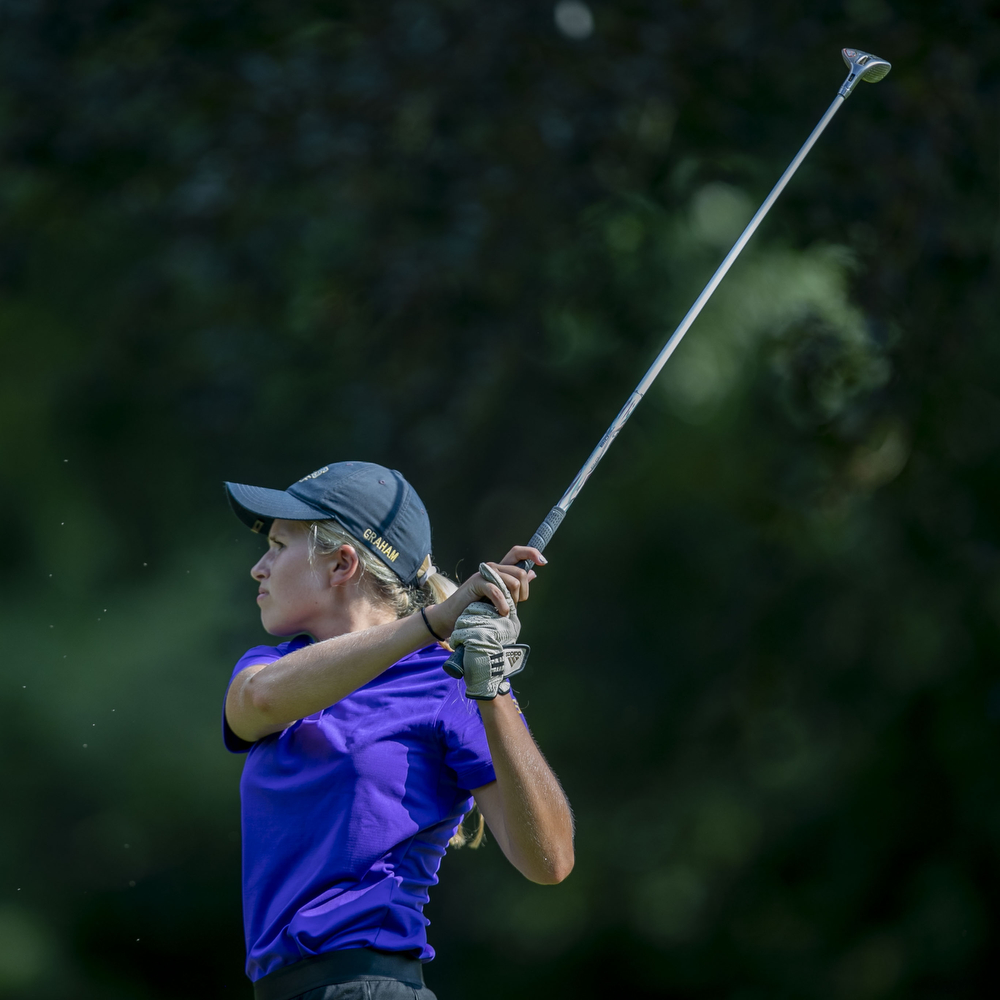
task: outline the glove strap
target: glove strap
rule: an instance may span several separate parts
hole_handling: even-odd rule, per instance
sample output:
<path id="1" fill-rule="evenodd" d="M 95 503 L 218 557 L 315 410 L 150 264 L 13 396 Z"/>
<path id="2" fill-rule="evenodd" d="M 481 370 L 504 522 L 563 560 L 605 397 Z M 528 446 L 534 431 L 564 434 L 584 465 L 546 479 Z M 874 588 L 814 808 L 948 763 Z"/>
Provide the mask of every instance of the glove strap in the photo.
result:
<path id="1" fill-rule="evenodd" d="M 530 651 L 530 646 L 526 644 L 509 644 L 502 648 L 507 651 L 506 658 L 507 662 L 505 672 L 506 676 L 511 676 L 522 671 L 525 667 Z M 464 677 L 464 647 L 459 645 L 451 654 L 443 665 L 445 672 L 457 679 Z"/>
<path id="2" fill-rule="evenodd" d="M 529 644 L 518 643 L 520 644 L 508 644 L 503 646 L 503 676 L 507 678 L 521 672 L 525 668 L 530 650 Z"/>
<path id="3" fill-rule="evenodd" d="M 531 648 L 526 644 L 508 644 L 490 655 L 491 672 L 494 678 L 502 677 L 495 695 L 478 695 L 466 692 L 466 697 L 472 700 L 493 700 L 498 695 L 507 695 L 511 689 L 509 677 L 521 672 L 524 668 Z"/>

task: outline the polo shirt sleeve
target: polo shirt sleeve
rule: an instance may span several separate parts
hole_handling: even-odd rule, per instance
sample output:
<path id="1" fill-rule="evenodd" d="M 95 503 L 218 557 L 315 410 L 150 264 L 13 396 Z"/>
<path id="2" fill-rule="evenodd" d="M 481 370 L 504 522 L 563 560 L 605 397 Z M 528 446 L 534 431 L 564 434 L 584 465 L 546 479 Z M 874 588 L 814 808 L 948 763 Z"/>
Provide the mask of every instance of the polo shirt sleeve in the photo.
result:
<path id="1" fill-rule="evenodd" d="M 465 697 L 462 682 L 454 679 L 449 685 L 438 720 L 445 746 L 445 763 L 456 773 L 458 788 L 470 791 L 494 781 L 496 777 L 485 731 L 477 703 Z"/>
<path id="2" fill-rule="evenodd" d="M 235 678 L 241 671 L 250 666 L 267 664 L 280 658 L 283 654 L 281 648 L 264 645 L 260 645 L 250 649 L 239 659 L 233 671 L 223 697 L 222 716 L 222 729 L 223 741 L 226 749 L 233 753 L 247 753 L 255 743 L 244 740 L 236 735 L 229 726 L 225 710 L 226 700 L 229 688 Z"/>

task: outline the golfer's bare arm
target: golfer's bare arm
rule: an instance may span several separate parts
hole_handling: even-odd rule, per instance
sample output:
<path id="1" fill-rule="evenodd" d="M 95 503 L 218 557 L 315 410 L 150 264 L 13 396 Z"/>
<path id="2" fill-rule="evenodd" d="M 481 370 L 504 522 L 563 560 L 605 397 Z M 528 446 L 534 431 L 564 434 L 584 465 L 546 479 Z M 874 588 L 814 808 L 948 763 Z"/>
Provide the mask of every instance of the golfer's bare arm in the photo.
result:
<path id="1" fill-rule="evenodd" d="M 509 861 L 529 880 L 543 884 L 557 884 L 571 872 L 574 862 L 573 821 L 569 803 L 557 779 L 542 755 L 525 725 L 515 701 L 502 696 L 490 701 L 478 702 L 488 739 L 497 780 L 474 790 L 473 794 L 491 832 Z"/>
<path id="2" fill-rule="evenodd" d="M 331 706 L 369 682 L 397 661 L 427 645 L 431 638 L 419 614 L 312 644 L 265 665 L 248 666 L 234 678 L 226 697 L 226 719 L 231 729 L 239 738 L 252 742 L 279 731 L 301 719 Z M 473 600 L 485 597 L 506 613 L 503 595 L 477 573 L 466 581 L 447 601 L 426 610 L 432 627 L 439 636 L 450 636 L 458 616 Z M 503 577 L 515 601 L 526 598 L 529 575 L 513 566 L 520 559 L 540 560 L 540 552 L 518 545 L 504 558 Z"/>
<path id="3" fill-rule="evenodd" d="M 248 666 L 234 678 L 226 697 L 226 718 L 232 731 L 243 740 L 256 741 L 339 701 L 377 676 L 398 660 L 428 644 L 429 635 L 421 617 L 417 615 L 318 642 L 288 654 L 268 664 Z"/>

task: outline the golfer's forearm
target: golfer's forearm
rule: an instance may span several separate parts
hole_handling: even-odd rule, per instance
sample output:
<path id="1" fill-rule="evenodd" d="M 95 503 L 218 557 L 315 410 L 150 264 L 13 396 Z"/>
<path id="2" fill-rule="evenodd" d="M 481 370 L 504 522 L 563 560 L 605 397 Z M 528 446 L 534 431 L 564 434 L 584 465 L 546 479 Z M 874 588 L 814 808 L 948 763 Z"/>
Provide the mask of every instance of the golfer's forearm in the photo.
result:
<path id="1" fill-rule="evenodd" d="M 248 668 L 234 680 L 227 697 L 226 712 L 229 725 L 239 737 L 252 741 L 282 729 L 294 722 L 334 704 L 366 684 L 400 659 L 433 641 L 419 614 L 309 645 L 258 669 Z"/>
<path id="2" fill-rule="evenodd" d="M 502 831 L 493 831 L 502 842 L 509 860 L 531 881 L 548 884 L 560 882 L 571 872 L 574 862 L 572 814 L 564 792 L 524 724 L 516 705 L 511 698 L 501 696 L 494 700 L 479 703 L 497 778 L 493 791 L 494 808 L 483 813 L 492 826 L 502 824 Z"/>

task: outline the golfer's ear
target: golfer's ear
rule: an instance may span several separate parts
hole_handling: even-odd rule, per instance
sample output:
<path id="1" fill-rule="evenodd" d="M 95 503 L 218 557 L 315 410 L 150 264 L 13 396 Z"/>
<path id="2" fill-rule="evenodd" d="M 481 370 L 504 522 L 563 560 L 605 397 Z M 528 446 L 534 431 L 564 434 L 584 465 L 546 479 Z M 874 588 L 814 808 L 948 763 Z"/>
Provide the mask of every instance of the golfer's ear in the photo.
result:
<path id="1" fill-rule="evenodd" d="M 344 543 L 330 555 L 328 569 L 328 581 L 331 586 L 338 586 L 346 584 L 357 576 L 360 570 L 360 560 L 354 547 Z"/>

